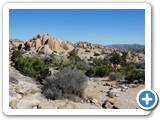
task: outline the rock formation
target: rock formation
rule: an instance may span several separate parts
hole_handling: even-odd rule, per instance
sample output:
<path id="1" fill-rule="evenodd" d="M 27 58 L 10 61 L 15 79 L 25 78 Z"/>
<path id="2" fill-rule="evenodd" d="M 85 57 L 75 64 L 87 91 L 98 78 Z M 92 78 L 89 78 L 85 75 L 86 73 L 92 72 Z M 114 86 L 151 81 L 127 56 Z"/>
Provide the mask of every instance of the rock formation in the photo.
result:
<path id="1" fill-rule="evenodd" d="M 48 34 L 41 34 L 37 35 L 36 37 L 34 37 L 26 42 L 24 45 L 24 49 L 30 51 L 37 53 L 39 53 L 50 54 L 54 51 L 59 53 L 67 51 L 67 52 L 73 50 L 74 48 L 72 44 L 68 42 L 64 41 L 64 42 Z"/>

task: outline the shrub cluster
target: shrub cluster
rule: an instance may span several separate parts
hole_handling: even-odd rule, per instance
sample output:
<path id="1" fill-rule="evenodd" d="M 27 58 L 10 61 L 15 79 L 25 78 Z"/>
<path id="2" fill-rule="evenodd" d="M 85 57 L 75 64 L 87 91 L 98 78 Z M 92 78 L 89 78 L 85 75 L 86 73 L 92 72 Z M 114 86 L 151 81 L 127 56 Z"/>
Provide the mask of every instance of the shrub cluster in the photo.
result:
<path id="1" fill-rule="evenodd" d="M 56 69 L 62 69 L 62 68 L 70 66 L 70 64 L 71 64 L 69 60 L 61 56 L 55 55 L 56 54 L 51 54 L 50 57 L 49 57 L 45 59 L 45 63 L 49 66 L 51 66 L 55 68 Z"/>
<path id="2" fill-rule="evenodd" d="M 123 60 L 122 58 L 118 53 L 114 52 L 112 53 L 111 53 L 110 57 L 111 55 L 110 60 L 110 62 L 114 64 L 122 64 Z"/>
<path id="3" fill-rule="evenodd" d="M 129 83 L 131 83 L 135 80 L 138 80 L 139 83 L 144 83 L 145 81 L 145 71 L 144 70 L 140 70 L 136 69 L 137 70 L 133 70 L 132 72 L 127 75 L 125 79 L 128 80 Z"/>
<path id="4" fill-rule="evenodd" d="M 70 53 L 69 51 L 69 55 L 68 58 L 71 64 L 69 65 L 73 68 L 81 61 L 82 61 L 80 57 L 77 55 L 77 52 L 74 48 Z"/>
<path id="5" fill-rule="evenodd" d="M 49 73 L 49 69 L 47 65 L 45 64 L 43 60 L 38 58 L 33 58 L 27 57 L 25 58 L 21 57 L 17 59 L 16 58 L 15 64 L 16 65 L 14 65 L 16 69 L 23 73 L 23 74 L 28 76 L 33 77 L 41 76 L 41 78 L 43 78 L 47 77 L 47 76 Z"/>
<path id="6" fill-rule="evenodd" d="M 79 70 L 69 68 L 65 68 L 61 70 L 54 76 L 56 77 L 46 79 L 45 83 L 42 89 L 42 93 L 46 96 L 46 98 L 54 100 L 57 99 L 61 99 L 66 98 L 70 99 L 74 97 L 75 96 L 81 96 L 82 93 L 87 83 L 87 78 L 83 72 Z"/>
<path id="7" fill-rule="evenodd" d="M 106 56 L 104 59 L 100 58 L 93 58 L 92 62 L 93 60 L 93 65 L 96 66 L 105 66 L 109 64 L 110 62 L 108 58 Z"/>
<path id="8" fill-rule="evenodd" d="M 42 59 L 34 57 L 33 58 L 29 57 L 23 57 L 21 52 L 19 51 L 15 51 L 12 53 L 12 57 L 11 58 L 14 64 L 14 67 L 18 70 L 23 74 L 27 76 L 34 77 L 40 76 L 38 77 L 43 78 L 47 77 L 47 76 L 49 73 L 49 69 L 48 67 Z"/>
<path id="9" fill-rule="evenodd" d="M 17 58 L 18 59 L 23 56 L 22 55 L 23 53 L 21 51 L 17 50 L 13 51 L 11 58 L 11 59 L 14 63 L 15 62 Z"/>
<path id="10" fill-rule="evenodd" d="M 109 74 L 111 70 L 108 66 L 93 66 L 89 68 L 88 68 L 85 73 L 87 76 L 91 77 L 96 76 L 97 77 L 101 77 L 109 75 Z"/>

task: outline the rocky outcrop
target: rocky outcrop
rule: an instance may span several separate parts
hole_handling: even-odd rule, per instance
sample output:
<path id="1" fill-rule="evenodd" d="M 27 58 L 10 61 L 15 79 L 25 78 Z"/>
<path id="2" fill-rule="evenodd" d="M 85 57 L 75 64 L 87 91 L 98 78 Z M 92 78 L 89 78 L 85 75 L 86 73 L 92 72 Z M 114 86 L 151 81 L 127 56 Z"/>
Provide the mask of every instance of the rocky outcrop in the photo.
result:
<path id="1" fill-rule="evenodd" d="M 9 48 L 10 50 L 14 50 L 18 49 L 21 50 L 24 46 L 24 42 L 18 39 L 10 39 L 9 42 Z"/>
<path id="2" fill-rule="evenodd" d="M 76 46 L 79 47 L 86 49 L 96 49 L 96 48 L 100 49 L 104 48 L 104 46 L 97 44 L 95 44 L 87 42 L 78 42 L 77 41 Z"/>
<path id="3" fill-rule="evenodd" d="M 141 52 L 139 52 L 131 51 L 133 52 L 129 51 L 128 52 L 124 52 L 122 56 L 125 61 L 128 62 L 133 62 L 137 63 L 141 62 L 145 62 L 145 54 Z"/>
<path id="4" fill-rule="evenodd" d="M 26 42 L 24 45 L 25 45 L 25 48 L 23 49 L 37 53 L 39 53 L 50 54 L 55 51 L 55 52 L 62 53 L 60 52 L 70 51 L 74 49 L 73 45 L 71 43 L 64 41 L 64 42 L 48 34 L 41 34 L 37 35 L 36 37 L 34 37 Z"/>
<path id="5" fill-rule="evenodd" d="M 98 57 L 104 58 L 104 56 L 106 56 L 110 57 L 110 55 L 114 52 L 118 53 L 123 59 L 124 61 L 129 62 L 134 62 L 136 63 L 145 62 L 145 54 L 141 51 L 143 50 L 138 51 L 134 50 L 130 50 L 123 48 L 113 48 L 109 46 L 105 46 L 97 44 L 95 44 L 87 42 L 77 42 L 75 45 L 75 47 L 78 51 L 78 56 L 79 54 L 80 58 L 85 60 L 86 61 L 85 59 L 89 59 L 91 57 L 95 57 L 94 54 L 94 53 L 98 53 L 99 55 Z M 90 51 L 88 52 L 85 51 Z"/>

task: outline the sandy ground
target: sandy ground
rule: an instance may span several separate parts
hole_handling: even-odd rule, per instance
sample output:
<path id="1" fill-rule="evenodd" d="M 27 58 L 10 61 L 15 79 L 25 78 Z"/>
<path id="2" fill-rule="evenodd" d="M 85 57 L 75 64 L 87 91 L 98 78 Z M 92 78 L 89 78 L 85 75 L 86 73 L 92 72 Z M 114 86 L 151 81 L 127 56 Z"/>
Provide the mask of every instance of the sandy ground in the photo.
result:
<path id="1" fill-rule="evenodd" d="M 137 103 L 136 98 L 139 91 L 145 88 L 145 86 L 143 85 L 139 85 L 138 87 L 134 88 L 129 88 L 125 91 L 127 92 L 118 91 L 119 97 L 116 97 L 117 100 L 115 104 L 113 105 L 121 109 L 140 109 L 140 108 Z M 100 101 L 98 102 L 103 103 L 106 99 L 110 98 L 107 95 L 107 93 L 111 87 L 109 86 L 105 86 L 103 85 L 107 82 L 112 82 L 110 83 L 115 84 L 117 83 L 114 81 L 109 81 L 108 78 L 109 77 L 104 77 L 106 78 L 91 78 L 89 82 L 90 82 L 90 87 L 93 87 L 98 89 L 96 90 L 100 92 L 97 92 L 97 96 L 95 97 Z"/>

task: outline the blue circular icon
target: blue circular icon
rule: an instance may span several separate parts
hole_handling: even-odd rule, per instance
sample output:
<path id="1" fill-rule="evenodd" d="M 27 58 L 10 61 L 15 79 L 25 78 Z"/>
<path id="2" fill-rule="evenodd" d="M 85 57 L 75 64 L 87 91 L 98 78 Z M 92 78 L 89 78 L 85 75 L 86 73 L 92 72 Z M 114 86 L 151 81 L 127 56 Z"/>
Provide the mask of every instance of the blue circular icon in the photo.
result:
<path id="1" fill-rule="evenodd" d="M 149 110 L 155 107 L 157 103 L 157 94 L 152 90 L 142 90 L 138 93 L 137 98 L 137 102 L 138 104 L 142 109 Z"/>

